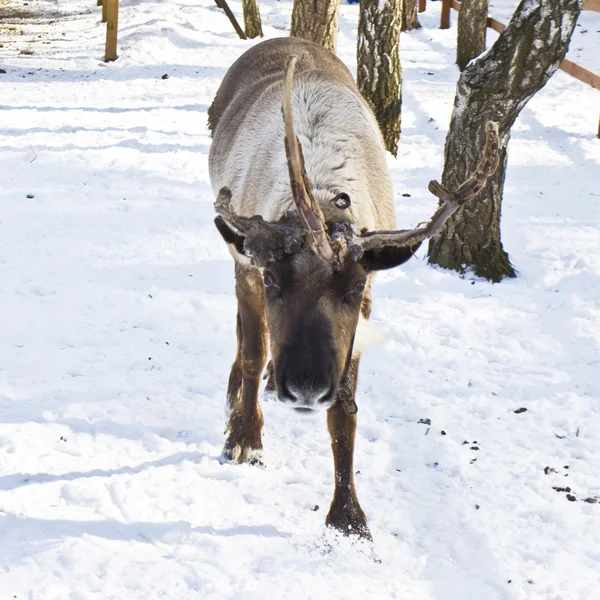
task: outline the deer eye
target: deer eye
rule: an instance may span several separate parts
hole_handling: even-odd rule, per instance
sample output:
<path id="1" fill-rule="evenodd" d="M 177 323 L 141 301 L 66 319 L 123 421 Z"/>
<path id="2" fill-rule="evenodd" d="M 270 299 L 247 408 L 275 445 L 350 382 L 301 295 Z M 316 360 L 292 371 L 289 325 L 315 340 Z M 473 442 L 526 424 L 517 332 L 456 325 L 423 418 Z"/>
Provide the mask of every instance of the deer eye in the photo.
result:
<path id="1" fill-rule="evenodd" d="M 357 284 L 352 288 L 346 292 L 346 298 L 349 299 L 354 299 L 361 296 L 364 291 L 365 287 L 365 282 L 361 282 Z"/>
<path id="2" fill-rule="evenodd" d="M 356 295 L 360 295 L 364 292 L 365 286 L 365 282 L 360 282 L 362 283 L 357 284 L 349 293 Z"/>
<path id="3" fill-rule="evenodd" d="M 263 282 L 266 289 L 271 291 L 274 292 L 278 292 L 280 291 L 280 287 L 276 282 L 274 278 L 268 273 L 264 273 L 263 276 Z"/>

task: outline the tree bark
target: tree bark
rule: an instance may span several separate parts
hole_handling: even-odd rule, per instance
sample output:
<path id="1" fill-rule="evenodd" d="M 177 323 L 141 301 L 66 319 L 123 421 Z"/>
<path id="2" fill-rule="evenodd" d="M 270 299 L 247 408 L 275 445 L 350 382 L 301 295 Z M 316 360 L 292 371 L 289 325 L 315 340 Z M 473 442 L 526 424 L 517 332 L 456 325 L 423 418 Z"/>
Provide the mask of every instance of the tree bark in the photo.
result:
<path id="1" fill-rule="evenodd" d="M 462 72 L 471 60 L 483 53 L 485 49 L 488 8 L 488 0 L 462 0 L 457 23 L 457 64 Z"/>
<path id="2" fill-rule="evenodd" d="M 291 35 L 315 42 L 335 53 L 336 47 L 338 31 L 339 11 L 340 0 L 294 0 L 291 23 Z"/>
<path id="3" fill-rule="evenodd" d="M 400 31 L 402 16 L 402 0 L 361 0 L 358 30 L 357 65 L 357 82 L 362 95 L 369 103 L 373 109 L 383 136 L 387 150 L 396 156 L 401 127 L 401 101 L 402 79 L 399 53 Z"/>
<path id="4" fill-rule="evenodd" d="M 500 217 L 510 129 L 521 110 L 536 92 L 543 87 L 558 68 L 567 51 L 573 30 L 581 9 L 581 0 L 522 0 L 507 28 L 487 54 L 467 67 L 459 78 L 452 117 L 445 147 L 445 161 L 442 183 L 450 189 L 456 189 L 473 171 L 477 165 L 484 142 L 486 121 L 492 120 L 498 123 L 500 134 L 500 164 L 484 190 L 450 218 L 445 228 L 429 243 L 429 262 L 462 272 L 469 268 L 477 275 L 494 282 L 516 274 L 502 245 L 500 231 Z"/>
<path id="5" fill-rule="evenodd" d="M 401 31 L 408 31 L 421 28 L 420 22 L 419 22 L 417 14 L 417 0 L 402 0 L 402 24 Z"/>
<path id="6" fill-rule="evenodd" d="M 244 20 L 244 25 L 245 33 L 248 38 L 263 37 L 260 13 L 259 11 L 258 0 L 242 0 L 242 4 Z"/>

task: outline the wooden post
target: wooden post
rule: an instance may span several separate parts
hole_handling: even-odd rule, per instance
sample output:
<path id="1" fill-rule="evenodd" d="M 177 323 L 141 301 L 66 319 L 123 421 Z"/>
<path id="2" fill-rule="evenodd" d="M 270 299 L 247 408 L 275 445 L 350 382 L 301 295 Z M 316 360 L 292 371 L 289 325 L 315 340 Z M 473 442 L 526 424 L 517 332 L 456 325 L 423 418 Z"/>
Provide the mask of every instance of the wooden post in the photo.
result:
<path id="1" fill-rule="evenodd" d="M 584 0 L 584 10 L 588 10 L 598 12 L 600 13 L 600 0 Z"/>
<path id="2" fill-rule="evenodd" d="M 598 139 L 600 139 L 600 119 L 599 117 L 598 130 Z"/>
<path id="3" fill-rule="evenodd" d="M 102 6 L 103 2 L 103 0 L 97 0 L 97 6 Z"/>
<path id="4" fill-rule="evenodd" d="M 118 10 L 119 6 L 119 0 L 103 0 L 103 7 L 106 6 L 107 25 L 106 36 L 105 61 L 113 61 L 118 58 L 117 51 Z"/>
<path id="5" fill-rule="evenodd" d="M 448 29 L 450 26 L 450 18 L 451 4 L 452 0 L 442 0 L 441 20 L 440 25 L 440 29 Z"/>
<path id="6" fill-rule="evenodd" d="M 418 12 L 423 13 L 421 12 L 425 12 L 426 8 L 426 0 L 418 0 Z"/>
<path id="7" fill-rule="evenodd" d="M 101 3 L 102 9 L 102 13 L 101 22 L 106 24 L 107 20 L 107 4 L 108 0 L 104 0 Z"/>
<path id="8" fill-rule="evenodd" d="M 223 10 L 233 26 L 239 37 L 239 38 L 244 40 L 248 38 L 247 37 L 244 31 L 239 24 L 236 19 L 233 13 L 225 0 L 215 0 L 216 5 Z"/>

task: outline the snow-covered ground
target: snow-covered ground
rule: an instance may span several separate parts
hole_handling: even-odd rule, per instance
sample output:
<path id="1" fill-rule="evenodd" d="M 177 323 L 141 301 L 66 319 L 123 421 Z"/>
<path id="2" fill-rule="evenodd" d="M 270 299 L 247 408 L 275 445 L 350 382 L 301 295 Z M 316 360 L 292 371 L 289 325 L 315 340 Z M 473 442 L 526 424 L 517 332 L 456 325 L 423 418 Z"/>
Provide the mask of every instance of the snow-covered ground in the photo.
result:
<path id="1" fill-rule="evenodd" d="M 118 62 L 102 63 L 104 31 L 95 2 L 32 0 L 26 9 L 45 15 L 10 30 L 1 25 L 0 132 L 0 600 L 171 599 L 220 599 L 589 600 L 600 596 L 600 503 L 600 416 L 600 140 L 595 138 L 600 94 L 560 72 L 527 107 L 513 130 L 504 205 L 503 240 L 520 277 L 495 285 L 429 267 L 422 252 L 401 270 L 381 275 L 375 288 L 374 318 L 389 328 L 388 342 L 363 357 L 359 387 L 359 426 L 356 451 L 357 489 L 375 540 L 373 548 L 325 533 L 324 520 L 332 494 L 332 463 L 324 417 L 306 418 L 273 403 L 264 404 L 266 469 L 220 464 L 225 386 L 235 346 L 232 262 L 212 223 L 213 197 L 208 178 L 206 110 L 228 65 L 254 42 L 238 40 L 228 21 L 210 0 L 122 1 Z M 391 161 L 400 224 L 410 227 L 430 216 L 436 201 L 425 191 L 428 180 L 441 175 L 443 147 L 458 73 L 454 63 L 455 30 L 439 31 L 439 1 L 420 17 L 425 28 L 402 36 L 402 58 L 405 78 L 401 151 Z M 579 23 L 569 56 L 600 73 L 600 15 L 586 12 Z M 266 36 L 286 35 L 292 2 L 264 0 L 262 10 Z M 357 5 L 342 7 L 339 55 L 354 69 Z M 514 3 L 495 0 L 491 13 L 506 21 Z M 239 17 L 242 4 L 230 2 Z"/>

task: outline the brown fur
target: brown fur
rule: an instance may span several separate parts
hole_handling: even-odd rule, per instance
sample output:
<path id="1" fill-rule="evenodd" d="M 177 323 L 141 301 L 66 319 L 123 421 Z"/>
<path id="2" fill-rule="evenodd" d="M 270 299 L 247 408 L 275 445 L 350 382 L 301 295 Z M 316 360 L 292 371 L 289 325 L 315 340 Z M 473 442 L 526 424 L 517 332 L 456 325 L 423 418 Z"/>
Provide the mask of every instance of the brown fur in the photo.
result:
<path id="1" fill-rule="evenodd" d="M 267 350 L 267 331 L 264 313 L 264 296 L 262 292 L 262 283 L 256 273 L 248 270 L 236 264 L 236 293 L 238 301 L 237 332 L 238 348 L 235 361 L 231 370 L 228 387 L 228 401 L 230 412 L 227 437 L 223 455 L 229 460 L 240 462 L 253 462 L 257 460 L 253 452 L 262 450 L 261 434 L 263 423 L 262 412 L 258 403 L 258 394 L 261 377 L 266 364 Z"/>
<path id="2" fill-rule="evenodd" d="M 265 276 L 270 277 L 278 286 L 276 290 L 266 288 L 266 313 L 271 333 L 270 342 L 273 361 L 273 376 L 280 399 L 287 400 L 287 389 L 307 387 L 307 395 L 312 390 L 329 390 L 328 395 L 319 402 L 331 404 L 335 401 L 338 385 L 344 369 L 358 320 L 362 294 L 356 292 L 367 283 L 367 274 L 359 264 L 349 261 L 338 272 L 309 250 L 291 256 L 266 268 Z M 294 406 L 300 407 L 300 400 Z"/>

